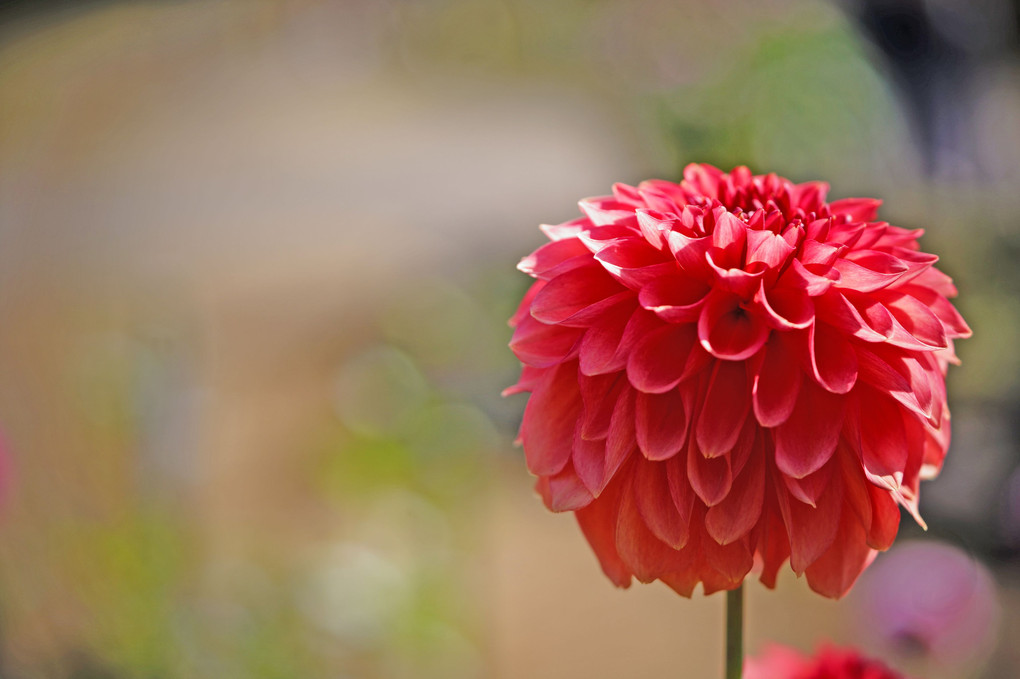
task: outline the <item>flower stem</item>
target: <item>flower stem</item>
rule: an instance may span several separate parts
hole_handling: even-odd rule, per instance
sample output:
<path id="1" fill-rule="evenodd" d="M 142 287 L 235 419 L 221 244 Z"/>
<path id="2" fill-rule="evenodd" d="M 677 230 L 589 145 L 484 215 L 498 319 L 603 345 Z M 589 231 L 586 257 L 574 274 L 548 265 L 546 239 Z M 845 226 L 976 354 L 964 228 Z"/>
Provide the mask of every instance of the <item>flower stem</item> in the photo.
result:
<path id="1" fill-rule="evenodd" d="M 726 668 L 725 679 L 741 679 L 743 662 L 743 583 L 737 588 L 726 592 Z"/>

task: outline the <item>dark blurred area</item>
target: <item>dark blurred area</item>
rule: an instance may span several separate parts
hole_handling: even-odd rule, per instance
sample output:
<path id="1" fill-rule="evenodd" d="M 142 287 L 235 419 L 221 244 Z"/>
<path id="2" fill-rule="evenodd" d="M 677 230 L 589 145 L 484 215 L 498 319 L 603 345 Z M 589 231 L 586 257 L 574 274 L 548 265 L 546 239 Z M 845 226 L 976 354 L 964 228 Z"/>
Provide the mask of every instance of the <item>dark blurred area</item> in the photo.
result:
<path id="1" fill-rule="evenodd" d="M 543 239 L 536 226 L 572 219 L 577 199 L 653 176 L 674 180 L 689 161 L 832 182 L 832 196 L 872 195 L 884 199 L 883 219 L 927 230 L 923 242 L 961 289 L 959 306 L 976 334 L 957 348 L 964 362 L 948 376 L 955 434 L 945 471 L 921 490 L 927 534 L 904 517 L 899 540 L 843 602 L 823 601 L 787 572 L 775 592 L 749 585 L 749 652 L 772 640 L 809 650 L 825 639 L 858 646 L 919 678 L 1013 679 L 1020 667 L 1020 429 L 1020 193 L 1020 57 L 1017 3 L 1004 0 L 673 0 L 346 0 L 196 0 L 91 2 L 0 2 L 0 581 L 0 678 L 338 677 L 363 679 L 717 676 L 720 672 L 722 603 L 717 597 L 682 600 L 658 585 L 617 592 L 605 579 L 570 516 L 550 516 L 536 498 L 514 437 L 524 399 L 498 396 L 517 377 L 506 322 L 527 283 L 515 263 Z"/>

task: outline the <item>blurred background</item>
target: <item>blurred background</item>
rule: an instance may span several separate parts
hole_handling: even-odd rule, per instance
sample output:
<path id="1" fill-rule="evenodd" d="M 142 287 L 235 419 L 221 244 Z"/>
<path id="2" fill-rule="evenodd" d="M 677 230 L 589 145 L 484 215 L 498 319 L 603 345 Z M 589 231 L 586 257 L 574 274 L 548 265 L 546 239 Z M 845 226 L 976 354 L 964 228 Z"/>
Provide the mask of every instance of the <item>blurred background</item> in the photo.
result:
<path id="1" fill-rule="evenodd" d="M 617 591 L 605 579 L 570 515 L 549 515 L 533 493 L 520 451 L 511 445 L 525 400 L 497 395 L 517 378 L 506 321 L 529 281 L 514 264 L 543 241 L 536 225 L 574 218 L 577 199 L 650 177 L 674 179 L 691 160 L 831 181 L 834 196 L 879 195 L 886 220 L 928 230 L 924 242 L 961 287 L 960 308 L 975 330 L 949 377 L 955 432 L 945 472 L 921 493 L 926 535 L 905 518 L 898 541 L 840 604 L 823 600 L 787 571 L 775 592 L 749 585 L 748 651 L 774 640 L 808 650 L 825 640 L 854 645 L 922 678 L 1012 679 L 1020 673 L 1020 238 L 1020 10 L 1010 0 L 221 0 L 7 2 L 0 8 L 0 678 L 338 677 L 343 679 L 709 677 L 721 674 L 722 598 L 680 599 L 658 584 Z"/>

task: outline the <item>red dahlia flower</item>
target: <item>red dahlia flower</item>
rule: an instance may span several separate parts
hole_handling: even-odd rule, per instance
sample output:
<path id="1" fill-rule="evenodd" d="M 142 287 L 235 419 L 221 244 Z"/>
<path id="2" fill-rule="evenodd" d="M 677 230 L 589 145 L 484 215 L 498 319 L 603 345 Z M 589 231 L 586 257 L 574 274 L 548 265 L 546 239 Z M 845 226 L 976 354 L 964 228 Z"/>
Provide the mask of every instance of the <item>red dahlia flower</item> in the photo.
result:
<path id="1" fill-rule="evenodd" d="M 899 526 L 898 502 L 917 518 L 918 481 L 937 474 L 950 438 L 944 379 L 948 363 L 956 362 L 952 341 L 971 332 L 947 298 L 957 293 L 950 279 L 933 267 L 937 257 L 918 251 L 920 233 L 876 221 L 877 199 L 826 200 L 826 183 L 795 184 L 774 174 L 753 176 L 745 166 L 726 173 L 708 165 L 689 165 L 680 184 L 653 179 L 634 187 L 616 184 L 612 196 L 581 200 L 582 218 L 542 229 L 551 241 L 521 261 L 519 268 L 536 279 L 510 323 L 515 330 L 510 346 L 524 365 L 520 381 L 506 392 L 531 391 L 520 432 L 529 470 L 538 477 L 537 489 L 551 511 L 574 511 L 606 574 L 620 587 L 659 579 L 686 597 L 700 581 L 706 593 L 738 587 L 756 562 L 769 588 L 786 558 L 816 592 L 842 597 L 877 552 L 890 547 Z"/>
<path id="2" fill-rule="evenodd" d="M 744 679 L 905 679 L 903 675 L 889 668 L 881 662 L 865 658 L 853 650 L 824 647 L 813 657 L 806 657 L 789 648 L 778 646 L 771 646 L 759 658 L 750 658 L 745 662 Z"/>

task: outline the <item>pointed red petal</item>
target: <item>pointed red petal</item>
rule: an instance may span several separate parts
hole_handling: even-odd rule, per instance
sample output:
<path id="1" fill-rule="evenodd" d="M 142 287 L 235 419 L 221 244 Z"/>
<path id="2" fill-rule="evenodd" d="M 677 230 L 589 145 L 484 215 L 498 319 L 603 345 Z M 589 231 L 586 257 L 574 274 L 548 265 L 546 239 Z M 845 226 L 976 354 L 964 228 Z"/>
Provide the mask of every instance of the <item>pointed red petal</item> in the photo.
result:
<path id="1" fill-rule="evenodd" d="M 703 579 L 703 585 L 706 594 L 722 590 L 733 589 L 742 582 L 753 566 L 753 556 L 745 540 L 737 540 L 724 545 L 718 544 L 711 539 L 705 539 L 701 544 L 708 564 L 720 577 L 712 577 L 710 573 L 706 573 Z"/>
<path id="2" fill-rule="evenodd" d="M 709 290 L 709 285 L 702 280 L 679 275 L 672 275 L 658 278 L 647 283 L 641 290 L 638 297 L 640 304 L 645 308 L 653 312 L 663 320 L 672 323 L 684 323 L 696 320 L 699 316 Z"/>
<path id="3" fill-rule="evenodd" d="M 570 357 L 581 338 L 582 330 L 556 325 L 548 325 L 540 322 L 529 316 L 524 316 L 516 327 L 509 346 L 521 362 L 536 367 L 548 367 L 562 362 Z"/>
<path id="4" fill-rule="evenodd" d="M 666 468 L 663 464 L 645 461 L 637 461 L 634 472 L 633 491 L 639 513 L 647 526 L 657 538 L 674 549 L 682 549 L 687 543 L 689 536 L 689 515 L 684 516 L 679 513 L 673 502 L 668 484 Z"/>
<path id="5" fill-rule="evenodd" d="M 829 203 L 829 209 L 832 214 L 846 216 L 851 222 L 870 221 L 876 219 L 881 200 L 869 198 L 845 198 Z"/>
<path id="6" fill-rule="evenodd" d="M 617 400 L 611 419 L 606 442 L 606 452 L 607 468 L 619 466 L 636 448 L 635 435 L 635 423 L 634 408 L 635 394 L 634 390 L 627 388 Z"/>
<path id="7" fill-rule="evenodd" d="M 830 392 L 843 395 L 851 390 L 856 382 L 858 373 L 858 361 L 853 346 L 838 331 L 824 323 L 817 322 L 808 330 L 808 345 L 812 374 L 818 384 Z"/>
<path id="8" fill-rule="evenodd" d="M 837 474 L 829 492 L 822 494 L 816 507 L 812 507 L 789 496 L 785 488 L 778 484 L 777 489 L 778 502 L 788 533 L 791 552 L 791 567 L 799 576 L 832 545 L 837 533 L 843 500 L 842 488 Z"/>
<path id="9" fill-rule="evenodd" d="M 689 361 L 698 359 L 694 352 L 703 353 L 696 345 L 696 333 L 692 325 L 666 325 L 650 332 L 634 346 L 627 364 L 627 375 L 632 385 L 640 391 L 648 393 L 662 393 L 672 390 L 688 373 Z"/>
<path id="10" fill-rule="evenodd" d="M 860 420 L 862 460 L 866 469 L 877 476 L 889 476 L 898 477 L 901 481 L 907 463 L 908 451 L 901 408 L 896 402 L 875 390 L 868 388 L 860 392 Z"/>
<path id="11" fill-rule="evenodd" d="M 589 377 L 582 374 L 578 374 L 578 382 L 583 404 L 583 415 L 579 422 L 580 426 L 579 434 L 586 439 L 605 439 L 608 434 L 609 426 L 617 401 L 626 387 L 626 381 L 622 373 Z"/>
<path id="12" fill-rule="evenodd" d="M 526 257 L 522 259 L 517 269 L 534 277 L 548 280 L 572 268 L 586 264 L 591 261 L 591 254 L 582 242 L 575 238 L 553 241 L 542 246 Z"/>
<path id="13" fill-rule="evenodd" d="M 793 411 L 789 418 L 775 429 L 776 463 L 781 472 L 796 478 L 801 478 L 821 468 L 831 457 L 836 447 L 844 420 L 845 397 L 829 393 L 814 384 L 812 380 L 804 379 Z"/>
<path id="14" fill-rule="evenodd" d="M 665 248 L 666 240 L 666 234 L 670 233 L 678 220 L 675 216 L 652 209 L 638 209 L 636 213 L 639 227 L 647 242 L 654 247 L 661 250 Z"/>
<path id="15" fill-rule="evenodd" d="M 804 477 L 799 479 L 782 474 L 782 480 L 792 496 L 798 500 L 813 507 L 817 506 L 819 497 L 829 489 L 833 473 L 839 473 L 835 470 L 836 462 L 834 458 L 818 470 Z"/>
<path id="16" fill-rule="evenodd" d="M 706 528 L 710 536 L 718 543 L 723 545 L 733 542 L 748 533 L 758 521 L 761 514 L 764 500 L 765 474 L 764 452 L 760 446 L 751 453 L 748 463 L 734 481 L 731 490 L 723 501 L 709 509 L 706 516 Z"/>
<path id="17" fill-rule="evenodd" d="M 556 277 L 537 293 L 531 306 L 531 313 L 533 317 L 542 322 L 550 324 L 560 323 L 625 289 L 599 266 L 595 264 L 574 269 Z"/>
<path id="18" fill-rule="evenodd" d="M 887 253 L 871 250 L 852 250 L 843 258 L 836 261 L 832 267 L 841 274 L 840 280 L 835 283 L 836 287 L 849 289 L 859 292 L 872 292 L 889 286 L 902 277 L 908 270 L 907 265 L 901 260 Z"/>
<path id="19" fill-rule="evenodd" d="M 617 587 L 625 588 L 630 586 L 632 573 L 620 557 L 616 547 L 616 529 L 618 522 L 621 481 L 616 481 L 605 490 L 600 498 L 575 513 L 579 526 L 596 554 L 603 571 Z"/>
<path id="20" fill-rule="evenodd" d="M 636 436 L 639 448 L 649 460 L 663 460 L 671 457 L 681 450 L 686 442 L 688 427 L 688 407 L 682 390 L 676 388 L 661 394 L 649 394 L 639 391 L 636 398 Z"/>
<path id="21" fill-rule="evenodd" d="M 575 511 L 589 505 L 594 499 L 592 494 L 586 486 L 581 482 L 569 461 L 565 468 L 556 475 L 549 477 L 540 477 L 536 482 L 536 488 L 548 509 L 554 512 Z"/>
<path id="22" fill-rule="evenodd" d="M 746 369 L 743 363 L 717 360 L 713 370 L 697 424 L 696 433 L 699 448 L 705 457 L 717 457 L 729 452 L 737 441 L 750 406 Z"/>
<path id="23" fill-rule="evenodd" d="M 618 304 L 606 310 L 595 323 L 585 331 L 579 345 L 580 371 L 586 375 L 596 375 L 620 370 L 626 363 L 626 353 L 619 350 L 626 327 L 637 306 L 634 298 L 623 300 Z"/>
<path id="24" fill-rule="evenodd" d="M 508 324 L 511 328 L 516 328 L 525 317 L 530 317 L 530 311 L 533 300 L 540 290 L 546 286 L 547 282 L 543 280 L 537 280 L 529 287 L 517 308 L 513 316 L 509 319 Z"/>
<path id="25" fill-rule="evenodd" d="M 883 304 L 891 312 L 893 316 L 910 335 L 931 347 L 944 348 L 948 346 L 946 331 L 942 323 L 928 306 L 912 296 L 889 291 L 880 297 Z"/>
<path id="26" fill-rule="evenodd" d="M 785 264 L 790 255 L 794 252 L 794 248 L 782 237 L 769 231 L 759 230 L 747 230 L 747 236 L 748 242 L 747 263 L 761 262 L 771 269 L 779 269 Z"/>
<path id="27" fill-rule="evenodd" d="M 664 254 L 643 240 L 631 238 L 618 241 L 602 249 L 595 255 L 595 259 L 612 275 L 625 285 L 633 289 L 639 289 L 645 285 L 677 271 L 677 264 L 669 253 Z"/>
<path id="28" fill-rule="evenodd" d="M 868 484 L 868 490 L 872 505 L 872 519 L 868 529 L 867 542 L 871 548 L 882 551 L 891 547 L 896 537 L 900 521 L 900 511 L 899 506 L 889 493 L 884 489 Z"/>
<path id="29" fill-rule="evenodd" d="M 580 423 L 578 423 L 573 442 L 571 461 L 577 476 L 594 497 L 598 497 L 611 479 L 611 475 L 606 473 L 606 439 L 589 440 L 582 437 Z"/>
<path id="30" fill-rule="evenodd" d="M 759 360 L 752 387 L 752 399 L 755 415 L 759 423 L 765 427 L 775 427 L 786 421 L 792 414 L 800 388 L 802 372 L 798 361 L 781 333 L 773 333 L 763 350 L 765 355 Z"/>
<path id="31" fill-rule="evenodd" d="M 767 292 L 763 282 L 754 298 L 755 303 L 763 310 L 771 326 L 778 329 L 789 330 L 808 327 L 815 318 L 815 304 L 805 291 L 799 288 L 787 287 L 774 287 Z"/>
<path id="32" fill-rule="evenodd" d="M 577 381 L 576 362 L 561 365 L 551 370 L 545 381 L 534 392 L 526 405 L 522 425 L 522 439 L 529 471 L 538 476 L 554 475 L 563 468 L 570 456 L 576 424 L 581 412 L 582 405 Z"/>
<path id="33" fill-rule="evenodd" d="M 681 270 L 690 276 L 700 278 L 708 273 L 707 254 L 711 246 L 711 238 L 703 236 L 696 237 L 684 234 L 677 230 L 673 230 L 666 235 L 668 246 Z"/>
<path id="34" fill-rule="evenodd" d="M 698 448 L 695 441 L 696 437 L 691 436 L 688 440 L 687 461 L 687 475 L 691 486 L 700 499 L 708 506 L 716 505 L 724 499 L 729 492 L 732 484 L 732 468 L 729 456 L 706 458 Z"/>
<path id="35" fill-rule="evenodd" d="M 747 359 L 759 350 L 767 340 L 770 332 L 769 327 L 758 313 L 744 308 L 736 294 L 713 290 L 708 296 L 698 319 L 698 337 L 705 350 L 719 358 L 735 361 Z"/>
<path id="36" fill-rule="evenodd" d="M 971 330 L 960 314 L 945 297 L 932 289 L 915 285 L 912 281 L 911 285 L 905 286 L 902 290 L 918 300 L 933 312 L 943 324 L 948 335 L 953 338 L 964 338 L 972 336 Z"/>
<path id="37" fill-rule="evenodd" d="M 673 457 L 663 463 L 666 470 L 667 480 L 674 505 L 679 515 L 689 522 L 693 511 L 696 496 L 688 480 L 686 455 L 687 450 L 678 455 Z"/>
<path id="38" fill-rule="evenodd" d="M 775 498 L 773 484 L 767 482 L 766 491 L 766 505 L 760 525 L 761 532 L 758 537 L 758 553 L 760 557 L 762 568 L 760 580 L 765 586 L 774 589 L 779 571 L 790 555 L 790 550 L 788 534 Z"/>
<path id="39" fill-rule="evenodd" d="M 808 584 L 815 592 L 837 600 L 847 594 L 859 576 L 874 558 L 875 553 L 867 544 L 864 531 L 851 512 L 844 512 L 839 523 L 838 535 L 829 549 L 805 569 Z"/>
<path id="40" fill-rule="evenodd" d="M 619 556 L 639 581 L 647 583 L 655 580 L 663 573 L 670 572 L 681 559 L 676 551 L 656 537 L 648 527 L 641 515 L 635 497 L 639 490 L 632 487 L 623 489 L 616 531 L 616 546 Z"/>
<path id="41" fill-rule="evenodd" d="M 556 241 L 571 238 L 576 238 L 581 231 L 588 229 L 591 225 L 591 221 L 584 217 L 581 217 L 574 220 L 555 225 L 543 224 L 538 227 L 551 241 Z"/>

